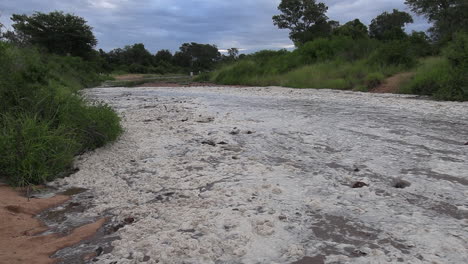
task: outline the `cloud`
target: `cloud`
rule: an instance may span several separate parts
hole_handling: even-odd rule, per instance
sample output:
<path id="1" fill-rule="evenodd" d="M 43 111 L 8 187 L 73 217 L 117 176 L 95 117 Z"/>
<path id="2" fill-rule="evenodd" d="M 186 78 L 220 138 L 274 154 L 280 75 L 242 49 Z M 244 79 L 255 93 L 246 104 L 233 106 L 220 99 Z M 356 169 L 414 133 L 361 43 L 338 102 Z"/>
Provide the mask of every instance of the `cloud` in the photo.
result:
<path id="1" fill-rule="evenodd" d="M 272 16 L 278 13 L 277 7 L 281 0 L 239 0 L 235 1 L 225 0 L 66 0 L 1 0 L 0 5 L 0 21 L 7 25 L 12 24 L 6 19 L 14 13 L 23 13 L 30 14 L 35 11 L 46 12 L 61 10 L 84 17 L 93 28 L 95 34 L 99 41 L 98 48 L 108 50 L 136 43 L 143 43 L 152 52 L 162 49 L 177 50 L 182 43 L 193 42 L 214 44 L 223 50 L 234 47 L 250 52 L 262 49 L 269 49 L 292 48 L 292 43 L 288 37 L 288 30 L 278 30 L 272 23 Z M 376 16 L 384 11 L 389 11 L 395 8 L 408 11 L 402 0 L 323 0 L 329 7 L 328 17 L 344 23 L 357 17 L 367 24 Z M 409 29 L 425 30 L 428 26 L 424 19 L 416 18 L 415 23 Z"/>

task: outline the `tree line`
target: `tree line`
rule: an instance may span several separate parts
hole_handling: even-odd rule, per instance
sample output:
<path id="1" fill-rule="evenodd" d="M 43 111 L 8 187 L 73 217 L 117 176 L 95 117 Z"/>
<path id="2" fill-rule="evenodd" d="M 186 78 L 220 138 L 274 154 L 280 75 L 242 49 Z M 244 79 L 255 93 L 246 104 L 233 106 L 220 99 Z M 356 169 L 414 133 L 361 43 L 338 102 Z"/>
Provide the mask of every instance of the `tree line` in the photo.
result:
<path id="1" fill-rule="evenodd" d="M 413 23 L 413 18 L 409 13 L 395 9 L 391 12 L 384 12 L 373 19 L 369 27 L 365 25 L 358 19 L 353 20 L 341 25 L 338 21 L 330 20 L 327 15 L 328 7 L 323 3 L 318 2 L 314 0 L 282 0 L 278 7 L 281 14 L 273 16 L 273 22 L 278 28 L 291 30 L 289 36 L 296 46 L 300 46 L 315 39 L 336 35 L 349 36 L 355 38 L 369 37 L 384 41 L 400 40 L 406 38 L 407 35 L 404 30 L 405 25 Z M 462 31 L 466 31 L 468 26 L 468 1 L 464 0 L 436 0 L 432 1 L 422 0 L 407 0 L 405 3 L 409 6 L 411 10 L 417 14 L 425 16 L 432 25 L 429 31 L 430 35 L 428 37 L 425 32 L 420 32 L 414 33 L 427 40 L 442 46 L 451 41 L 456 33 Z"/>
<path id="2" fill-rule="evenodd" d="M 80 17 L 59 11 L 47 13 L 37 12 L 31 15 L 19 14 L 12 15 L 12 29 L 0 33 L 0 39 L 19 47 L 33 46 L 49 53 L 65 56 L 76 56 L 95 63 L 102 72 L 106 72 L 155 73 L 163 74 L 192 71 L 196 72 L 212 70 L 216 63 L 233 60 L 239 55 L 236 48 L 229 49 L 228 55 L 222 55 L 216 46 L 211 44 L 185 43 L 180 46 L 179 50 L 174 53 L 166 49 L 159 50 L 155 55 L 148 51 L 142 43 L 138 43 L 106 52 L 101 49 L 95 50 L 97 41 L 92 31 L 92 27 L 87 25 L 87 21 Z"/>

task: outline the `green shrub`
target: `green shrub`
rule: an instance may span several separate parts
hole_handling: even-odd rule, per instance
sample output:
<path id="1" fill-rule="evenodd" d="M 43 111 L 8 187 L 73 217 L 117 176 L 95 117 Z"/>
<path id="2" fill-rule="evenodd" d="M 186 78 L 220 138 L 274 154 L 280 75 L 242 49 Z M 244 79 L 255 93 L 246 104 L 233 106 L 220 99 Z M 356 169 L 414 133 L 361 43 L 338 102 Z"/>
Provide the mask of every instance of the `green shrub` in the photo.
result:
<path id="1" fill-rule="evenodd" d="M 63 105 L 58 114 L 58 119 L 60 123 L 66 125 L 73 134 L 74 138 L 80 145 L 80 152 L 91 150 L 104 146 L 108 142 L 116 140 L 121 133 L 122 129 L 119 123 L 120 119 L 116 113 L 107 105 L 103 104 L 86 105 L 83 101 L 76 99 L 72 99 L 67 105 Z"/>
<path id="2" fill-rule="evenodd" d="M 407 84 L 403 86 L 400 92 L 433 96 L 438 99 L 445 100 L 455 100 L 464 101 L 468 100 L 468 34 L 459 33 L 454 39 L 444 50 L 443 57 L 427 58 L 416 70 L 415 75 Z"/>
<path id="3" fill-rule="evenodd" d="M 434 95 L 438 98 L 445 100 L 461 100 L 463 101 L 468 100 L 468 33 L 461 32 L 456 35 L 451 43 L 447 47 L 443 52 L 443 53 L 447 58 L 450 64 L 450 78 L 447 85 L 443 87 Z"/>
<path id="4" fill-rule="evenodd" d="M 415 55 L 411 51 L 411 43 L 405 40 L 393 40 L 395 41 L 388 42 L 383 45 L 375 51 L 373 53 L 370 57 L 369 60 L 370 63 L 376 65 L 389 65 L 402 66 L 406 68 L 410 68 L 416 65 L 417 61 Z"/>
<path id="5" fill-rule="evenodd" d="M 60 126 L 55 128 L 46 122 L 33 116 L 23 115 L 18 116 L 8 115 L 2 115 L 0 118 L 0 157 L 0 170 L 3 176 L 5 176 L 10 184 L 17 186 L 23 186 L 31 184 L 40 184 L 53 179 L 66 171 L 71 165 L 74 157 L 80 145 L 75 141 L 66 127 Z"/>
<path id="6" fill-rule="evenodd" d="M 337 78 L 339 79 L 331 79 L 326 81 L 324 85 L 324 87 L 332 89 L 346 90 L 351 88 L 352 87 L 348 81 L 346 79 L 342 78 Z"/>
<path id="7" fill-rule="evenodd" d="M 435 58 L 429 58 L 423 61 L 423 62 L 416 70 L 415 74 L 411 80 L 406 84 L 402 88 L 400 92 L 432 96 L 433 95 L 444 86 L 447 86 L 450 78 L 450 66 L 448 60 L 444 58 L 439 57 Z"/>
<path id="8" fill-rule="evenodd" d="M 382 83 L 385 78 L 385 77 L 382 73 L 378 72 L 374 72 L 367 75 L 365 79 L 365 84 L 368 90 L 369 89 L 373 89 L 377 87 Z"/>
<path id="9" fill-rule="evenodd" d="M 366 92 L 370 91 L 369 90 L 369 88 L 367 86 L 363 85 L 358 85 L 354 87 L 353 91 Z"/>
<path id="10" fill-rule="evenodd" d="M 19 48 L 0 42 L 0 155 L 0 176 L 5 176 L 12 185 L 39 184 L 51 180 L 55 177 L 65 175 L 68 168 L 70 168 L 75 155 L 87 150 L 94 149 L 116 139 L 121 132 L 118 115 L 108 106 L 101 104 L 89 104 L 76 93 L 81 88 L 94 85 L 107 77 L 98 75 L 94 64 L 78 58 L 41 54 L 33 48 Z"/>

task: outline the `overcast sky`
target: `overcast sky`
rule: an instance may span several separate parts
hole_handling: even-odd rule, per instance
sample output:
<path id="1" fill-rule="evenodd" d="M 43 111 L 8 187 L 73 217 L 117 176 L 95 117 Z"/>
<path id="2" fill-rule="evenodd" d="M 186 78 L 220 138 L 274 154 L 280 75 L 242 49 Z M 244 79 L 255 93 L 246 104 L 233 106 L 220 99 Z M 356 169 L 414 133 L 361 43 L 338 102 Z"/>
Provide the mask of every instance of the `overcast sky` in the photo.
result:
<path id="1" fill-rule="evenodd" d="M 30 14 L 36 11 L 47 12 L 58 10 L 72 13 L 85 18 L 92 27 L 99 42 L 98 47 L 108 51 L 112 49 L 135 43 L 143 43 L 152 52 L 162 49 L 177 50 L 180 45 L 187 42 L 215 44 L 220 50 L 235 47 L 240 48 L 247 53 L 261 49 L 275 49 L 292 47 L 292 43 L 288 37 L 288 30 L 277 29 L 272 22 L 272 16 L 279 13 L 277 9 L 280 0 L 131 0 L 0 0 L 0 21 L 9 27 L 10 23 L 9 18 L 13 13 Z M 404 4 L 404 0 L 323 0 L 329 7 L 328 16 L 332 19 L 343 23 L 356 18 L 368 25 L 372 19 L 384 11 L 390 11 L 394 8 L 410 12 Z M 428 26 L 425 20 L 415 16 L 415 23 L 409 26 L 407 30 L 426 30 Z"/>

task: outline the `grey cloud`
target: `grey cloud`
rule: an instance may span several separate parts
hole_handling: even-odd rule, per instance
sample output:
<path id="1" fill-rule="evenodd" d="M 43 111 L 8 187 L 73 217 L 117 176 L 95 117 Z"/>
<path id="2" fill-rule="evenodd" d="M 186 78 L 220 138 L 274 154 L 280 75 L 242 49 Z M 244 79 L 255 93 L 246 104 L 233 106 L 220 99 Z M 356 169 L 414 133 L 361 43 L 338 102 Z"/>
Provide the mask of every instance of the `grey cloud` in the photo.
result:
<path id="1" fill-rule="evenodd" d="M 281 0 L 240 0 L 236 1 L 226 0 L 115 0 L 13 0 L 3 0 L 0 4 L 1 21 L 9 26 L 8 17 L 14 13 L 23 13 L 30 14 L 34 11 L 47 12 L 57 10 L 74 13 L 85 18 L 94 29 L 95 34 L 99 41 L 98 47 L 107 50 L 136 43 L 144 43 L 147 48 L 153 52 L 163 49 L 177 50 L 182 43 L 189 42 L 208 43 L 217 45 L 221 49 L 237 47 L 249 52 L 261 49 L 274 49 L 283 48 L 293 45 L 289 39 L 287 30 L 280 30 L 273 26 L 271 17 L 279 12 L 276 8 Z M 370 23 L 371 19 L 384 11 L 394 9 L 407 10 L 403 0 L 324 0 L 329 7 L 328 17 L 343 23 L 356 18 L 361 19 L 366 24 Z M 418 17 L 415 24 L 411 25 L 408 29 L 425 30 L 428 26 L 424 19 Z"/>

